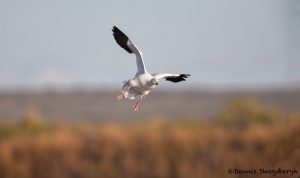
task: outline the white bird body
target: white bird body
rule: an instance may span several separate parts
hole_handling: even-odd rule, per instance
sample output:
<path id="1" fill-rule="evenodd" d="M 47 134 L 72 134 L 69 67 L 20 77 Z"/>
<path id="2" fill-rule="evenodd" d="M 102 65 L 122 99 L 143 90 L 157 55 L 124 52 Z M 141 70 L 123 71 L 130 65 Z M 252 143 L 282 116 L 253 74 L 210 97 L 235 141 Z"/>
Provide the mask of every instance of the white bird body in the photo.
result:
<path id="1" fill-rule="evenodd" d="M 124 82 L 122 87 L 121 90 L 124 94 L 125 98 L 134 99 L 138 99 L 139 95 L 143 97 L 149 94 L 151 90 L 152 90 L 157 86 L 156 84 L 152 84 L 151 81 L 154 77 L 151 74 L 147 73 L 143 73 L 145 74 L 140 74 L 135 77 L 135 78 L 125 81 Z M 128 88 L 129 86 L 129 90 Z"/>
<path id="2" fill-rule="evenodd" d="M 138 99 L 137 103 L 133 107 L 134 110 L 137 111 L 139 107 L 139 104 L 142 98 L 147 95 L 157 86 L 160 79 L 164 78 L 168 81 L 177 82 L 184 81 L 191 74 L 181 74 L 161 73 L 151 74 L 147 72 L 143 59 L 141 51 L 137 48 L 131 40 L 120 30 L 115 26 L 114 26 L 112 30 L 115 39 L 118 44 L 129 53 L 134 53 L 136 56 L 137 71 L 135 77 L 132 79 L 124 81 L 121 90 L 121 94 L 116 97 L 120 100 L 124 97 L 131 99 Z"/>

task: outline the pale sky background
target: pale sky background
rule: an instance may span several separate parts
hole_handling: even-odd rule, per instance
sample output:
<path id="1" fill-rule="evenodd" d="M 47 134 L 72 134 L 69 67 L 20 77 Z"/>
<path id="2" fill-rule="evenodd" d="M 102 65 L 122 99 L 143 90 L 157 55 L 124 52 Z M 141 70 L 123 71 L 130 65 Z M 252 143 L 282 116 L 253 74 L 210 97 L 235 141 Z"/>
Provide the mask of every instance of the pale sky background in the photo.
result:
<path id="1" fill-rule="evenodd" d="M 86 0 L 51 0 L 46 1 L 34 0 L 0 0 L 0 88 L 17 88 L 22 87 L 37 88 L 49 86 L 69 87 L 73 86 L 94 87 L 119 86 L 122 81 L 133 76 L 136 72 L 135 57 L 130 55 L 116 44 L 112 36 L 111 27 L 116 25 L 128 35 L 142 51 L 148 71 L 153 72 L 161 71 L 191 73 L 192 77 L 185 85 L 201 87 L 258 87 L 299 85 L 300 81 L 300 0 L 191 0 L 179 1 L 169 0 L 163 1 L 159 0 L 143 1 L 138 0 L 114 1 Z M 165 86 L 173 86 L 166 82 Z"/>

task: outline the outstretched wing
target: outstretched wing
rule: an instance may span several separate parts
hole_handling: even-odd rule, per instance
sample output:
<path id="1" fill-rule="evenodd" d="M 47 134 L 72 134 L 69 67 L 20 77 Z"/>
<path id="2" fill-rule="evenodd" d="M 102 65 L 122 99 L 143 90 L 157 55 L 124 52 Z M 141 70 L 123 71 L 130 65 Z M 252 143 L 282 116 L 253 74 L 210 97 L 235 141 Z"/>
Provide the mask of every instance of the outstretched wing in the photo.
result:
<path id="1" fill-rule="evenodd" d="M 113 34 L 113 35 L 117 43 L 124 49 L 129 53 L 134 53 L 136 56 L 137 69 L 137 73 L 136 75 L 145 73 L 146 71 L 142 56 L 142 54 L 139 50 L 129 38 L 119 29 L 115 26 L 112 28 Z"/>
<path id="2" fill-rule="evenodd" d="M 179 74 L 163 73 L 156 73 L 158 74 L 153 74 L 153 78 L 154 77 L 159 80 L 159 79 L 164 78 L 166 79 L 164 80 L 170 81 L 175 83 L 179 82 L 184 81 L 190 76 L 192 75 L 188 74 Z"/>

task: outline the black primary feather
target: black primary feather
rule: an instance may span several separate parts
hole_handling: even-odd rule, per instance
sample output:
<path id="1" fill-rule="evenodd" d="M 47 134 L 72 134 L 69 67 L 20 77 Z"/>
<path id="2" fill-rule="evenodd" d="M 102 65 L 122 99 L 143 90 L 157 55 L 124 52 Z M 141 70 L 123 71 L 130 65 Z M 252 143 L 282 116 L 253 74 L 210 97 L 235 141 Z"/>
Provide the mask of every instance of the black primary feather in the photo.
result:
<path id="1" fill-rule="evenodd" d="M 166 80 L 169 81 L 176 83 L 178 82 L 185 81 L 185 79 L 189 77 L 190 76 L 192 75 L 189 74 L 181 74 L 178 76 L 165 77 Z"/>
<path id="2" fill-rule="evenodd" d="M 124 49 L 129 53 L 132 53 L 132 51 L 127 45 L 127 43 L 129 39 L 124 33 L 115 26 L 113 28 L 112 27 L 113 35 L 117 43 Z"/>

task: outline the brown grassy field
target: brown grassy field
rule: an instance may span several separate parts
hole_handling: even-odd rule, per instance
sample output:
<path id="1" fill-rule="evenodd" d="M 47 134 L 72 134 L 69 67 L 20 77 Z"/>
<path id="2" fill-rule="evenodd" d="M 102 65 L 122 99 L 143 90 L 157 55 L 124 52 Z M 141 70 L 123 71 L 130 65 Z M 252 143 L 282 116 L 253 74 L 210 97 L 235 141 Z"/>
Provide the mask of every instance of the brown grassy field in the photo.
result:
<path id="1" fill-rule="evenodd" d="M 28 113 L 20 122 L 1 122 L 0 127 L 0 178 L 7 178 L 202 178 L 239 177 L 247 178 L 252 177 L 274 177 L 272 174 L 253 174 L 247 173 L 228 174 L 228 168 L 245 169 L 295 169 L 299 172 L 292 177 L 300 177 L 300 116 L 281 112 L 271 109 L 249 98 L 241 98 L 228 103 L 220 113 L 213 119 L 209 120 L 196 117 L 184 117 L 168 120 L 159 117 L 145 120 L 126 122 L 86 123 L 50 122 L 35 113 Z M 280 174 L 275 177 L 290 177 L 292 176 Z"/>

